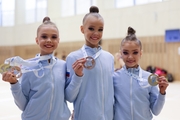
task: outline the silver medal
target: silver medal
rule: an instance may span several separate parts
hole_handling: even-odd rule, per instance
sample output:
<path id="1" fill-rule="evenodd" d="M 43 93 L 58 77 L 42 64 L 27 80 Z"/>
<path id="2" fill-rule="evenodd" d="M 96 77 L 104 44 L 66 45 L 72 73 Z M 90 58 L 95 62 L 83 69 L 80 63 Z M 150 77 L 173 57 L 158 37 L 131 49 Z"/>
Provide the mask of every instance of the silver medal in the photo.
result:
<path id="1" fill-rule="evenodd" d="M 151 74 L 148 78 L 148 83 L 152 86 L 156 86 L 158 83 L 158 75 L 154 74 Z"/>
<path id="2" fill-rule="evenodd" d="M 84 68 L 89 69 L 95 68 L 94 67 L 95 65 L 95 61 L 92 57 L 88 56 L 87 58 L 86 56 L 86 61 L 84 65 Z"/>
<path id="3" fill-rule="evenodd" d="M 16 66 L 11 66 L 8 64 L 3 64 L 1 65 L 0 66 L 0 73 L 3 74 L 5 72 L 9 72 L 7 71 L 13 72 L 16 76 L 16 78 L 20 78 L 22 74 L 21 71 L 20 67 Z"/>

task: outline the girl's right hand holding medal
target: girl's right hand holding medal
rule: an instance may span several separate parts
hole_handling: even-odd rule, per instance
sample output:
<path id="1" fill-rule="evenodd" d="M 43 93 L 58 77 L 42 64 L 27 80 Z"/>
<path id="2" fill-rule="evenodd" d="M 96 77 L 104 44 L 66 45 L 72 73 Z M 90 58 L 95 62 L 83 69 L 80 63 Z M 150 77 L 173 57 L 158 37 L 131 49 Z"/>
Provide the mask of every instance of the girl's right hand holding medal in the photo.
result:
<path id="1" fill-rule="evenodd" d="M 6 82 L 9 82 L 10 84 L 14 84 L 18 82 L 18 81 L 15 74 L 13 72 L 9 71 L 8 71 L 2 74 L 2 80 Z"/>
<path id="2" fill-rule="evenodd" d="M 78 60 L 72 65 L 74 71 L 77 76 L 82 77 L 83 75 L 83 71 L 84 65 L 86 61 L 86 59 L 84 58 L 82 58 Z"/>

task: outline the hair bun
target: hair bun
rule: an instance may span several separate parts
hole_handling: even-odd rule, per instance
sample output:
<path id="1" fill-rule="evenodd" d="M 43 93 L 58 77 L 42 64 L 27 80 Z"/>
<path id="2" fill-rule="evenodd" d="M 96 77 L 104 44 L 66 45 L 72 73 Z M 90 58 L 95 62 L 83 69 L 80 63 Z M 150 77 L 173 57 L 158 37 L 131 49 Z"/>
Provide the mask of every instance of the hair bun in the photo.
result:
<path id="1" fill-rule="evenodd" d="M 50 20 L 50 18 L 49 17 L 45 17 L 43 20 L 43 23 L 51 21 Z"/>
<path id="2" fill-rule="evenodd" d="M 128 27 L 128 35 L 131 35 L 136 33 L 136 32 L 132 27 Z"/>
<path id="3" fill-rule="evenodd" d="M 99 13 L 99 11 L 98 7 L 94 6 L 91 6 L 89 10 L 90 13 Z"/>

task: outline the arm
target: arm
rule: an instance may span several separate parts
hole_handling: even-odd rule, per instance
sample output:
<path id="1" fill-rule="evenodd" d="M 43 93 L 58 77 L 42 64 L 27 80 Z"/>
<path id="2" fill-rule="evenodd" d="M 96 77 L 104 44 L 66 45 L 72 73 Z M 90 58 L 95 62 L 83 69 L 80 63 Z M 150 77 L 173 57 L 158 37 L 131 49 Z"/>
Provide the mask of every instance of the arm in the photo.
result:
<path id="1" fill-rule="evenodd" d="M 83 65 L 85 61 L 85 59 L 84 58 L 80 59 L 75 62 L 73 61 L 75 61 L 72 57 L 68 56 L 66 60 L 67 67 L 67 71 L 69 75 L 66 82 L 65 94 L 65 98 L 70 102 L 73 102 L 76 98 L 79 92 L 80 87 L 82 82 L 83 72 Z"/>
<path id="2" fill-rule="evenodd" d="M 150 94 L 150 107 L 153 114 L 157 116 L 158 115 L 159 115 L 164 105 L 165 101 L 165 95 L 160 94 L 158 91 L 158 90 L 152 90 Z M 155 88 L 157 89 L 157 87 Z M 152 89 L 154 89 L 153 87 Z M 158 96 L 157 94 L 158 92 Z"/>
<path id="3" fill-rule="evenodd" d="M 159 87 L 159 92 L 158 92 L 158 88 L 157 87 L 153 87 L 152 89 L 152 93 L 150 99 L 150 100 L 151 104 L 151 109 L 154 115 L 156 115 L 160 114 L 161 111 L 164 105 L 165 101 L 165 96 L 166 92 L 165 92 L 168 85 L 169 85 L 168 82 L 164 76 L 160 76 L 162 77 L 159 77 L 158 81 Z M 157 93 L 159 93 L 157 98 L 155 97 L 155 93 Z M 153 102 L 151 102 L 151 101 L 155 101 Z"/>
<path id="4" fill-rule="evenodd" d="M 15 83 L 17 84 L 12 84 L 11 87 L 12 94 L 14 98 L 14 100 L 16 104 L 19 108 L 20 110 L 24 111 L 28 102 L 28 100 L 23 93 L 22 89 L 21 84 L 20 82 Z"/>
<path id="5" fill-rule="evenodd" d="M 11 84 L 11 88 L 12 94 L 14 98 L 16 104 L 19 108 L 20 109 L 23 111 L 25 108 L 27 103 L 27 99 L 23 93 L 22 90 L 20 82 L 17 80 L 14 74 L 10 72 L 7 72 L 3 74 L 3 80 L 10 83 Z M 27 87 L 26 87 L 27 89 L 29 88 Z M 23 80 L 23 75 L 22 78 Z"/>

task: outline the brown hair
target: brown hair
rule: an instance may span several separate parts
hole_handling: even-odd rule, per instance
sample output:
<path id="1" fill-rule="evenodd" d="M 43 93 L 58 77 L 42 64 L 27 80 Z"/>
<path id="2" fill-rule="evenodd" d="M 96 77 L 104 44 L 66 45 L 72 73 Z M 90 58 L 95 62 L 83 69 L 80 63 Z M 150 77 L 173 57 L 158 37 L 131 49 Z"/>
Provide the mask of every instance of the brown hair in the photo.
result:
<path id="1" fill-rule="evenodd" d="M 83 24 L 85 20 L 86 20 L 87 16 L 92 15 L 98 18 L 102 18 L 103 19 L 101 15 L 99 13 L 99 8 L 95 6 L 91 6 L 89 9 L 89 13 L 86 14 L 83 19 Z"/>
<path id="2" fill-rule="evenodd" d="M 39 26 L 37 30 L 37 35 L 39 30 L 42 26 L 47 25 L 52 25 L 53 26 L 59 31 L 56 25 L 54 24 L 56 23 L 51 22 L 50 18 L 48 17 L 44 17 L 44 18 L 41 25 Z"/>
<path id="3" fill-rule="evenodd" d="M 133 41 L 137 42 L 137 43 L 140 47 L 141 51 L 142 50 L 142 46 L 141 41 L 137 38 L 135 34 L 136 32 L 132 27 L 128 27 L 127 35 L 121 42 L 121 46 L 122 46 L 124 42 L 129 41 Z"/>

